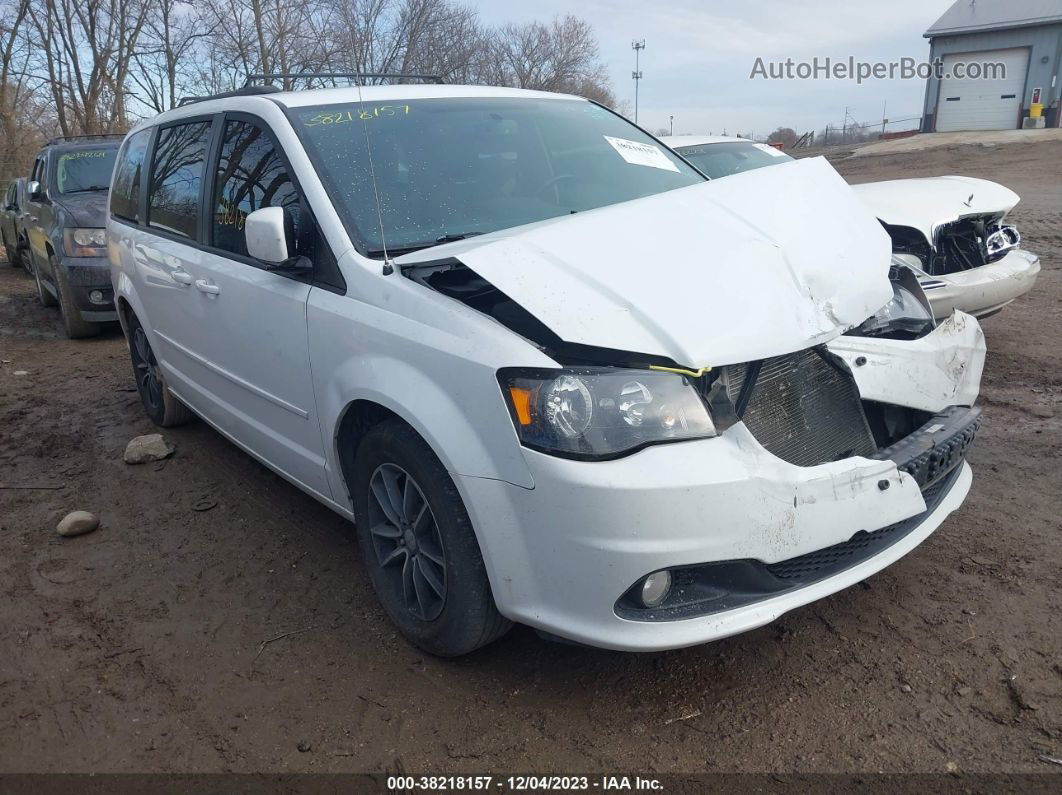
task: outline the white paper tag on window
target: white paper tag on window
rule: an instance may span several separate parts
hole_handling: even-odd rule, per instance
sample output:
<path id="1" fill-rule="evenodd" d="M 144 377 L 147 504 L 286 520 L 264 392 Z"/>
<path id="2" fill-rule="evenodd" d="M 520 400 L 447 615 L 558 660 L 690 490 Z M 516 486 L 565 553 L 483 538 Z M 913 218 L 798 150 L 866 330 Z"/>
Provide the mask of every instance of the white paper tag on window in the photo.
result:
<path id="1" fill-rule="evenodd" d="M 770 145 L 761 143 L 755 143 L 754 146 L 775 157 L 781 157 L 785 156 L 784 152 Z"/>
<path id="2" fill-rule="evenodd" d="M 620 155 L 627 163 L 678 172 L 678 168 L 665 154 L 659 147 L 651 144 L 642 143 L 605 135 L 605 139 Z"/>

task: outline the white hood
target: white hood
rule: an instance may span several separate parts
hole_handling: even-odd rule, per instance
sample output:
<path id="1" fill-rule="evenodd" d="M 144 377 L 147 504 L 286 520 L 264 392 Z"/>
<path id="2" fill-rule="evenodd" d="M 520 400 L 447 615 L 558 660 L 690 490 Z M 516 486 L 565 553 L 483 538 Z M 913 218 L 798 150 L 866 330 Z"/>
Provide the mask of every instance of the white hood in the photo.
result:
<path id="1" fill-rule="evenodd" d="M 896 180 L 869 183 L 852 186 L 856 193 L 872 213 L 882 221 L 890 225 L 910 227 L 919 230 L 932 246 L 935 241 L 936 227 L 966 217 L 1009 212 L 1020 200 L 1018 195 L 1002 185 L 986 180 L 957 176 L 940 177 Z"/>
<path id="2" fill-rule="evenodd" d="M 396 259 L 399 266 L 453 256 L 512 298 L 567 342 L 663 356 L 687 367 L 717 366 L 780 355 L 819 344 L 862 322 L 890 299 L 890 240 L 878 221 L 863 208 L 848 186 L 823 158 L 794 161 L 603 208 L 428 249 Z"/>

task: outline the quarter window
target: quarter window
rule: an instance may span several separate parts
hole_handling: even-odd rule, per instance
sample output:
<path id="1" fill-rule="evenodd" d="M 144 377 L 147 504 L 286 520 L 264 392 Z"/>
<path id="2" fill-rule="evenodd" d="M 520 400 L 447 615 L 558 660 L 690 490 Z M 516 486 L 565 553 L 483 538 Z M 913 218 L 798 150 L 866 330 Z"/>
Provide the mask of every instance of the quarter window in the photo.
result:
<path id="1" fill-rule="evenodd" d="M 110 207 L 112 214 L 118 217 L 139 223 L 139 200 L 142 168 L 150 135 L 150 130 L 144 130 L 133 135 L 126 141 L 119 159 L 111 190 Z"/>
<path id="2" fill-rule="evenodd" d="M 152 227 L 190 238 L 196 238 L 197 220 L 205 157 L 209 142 L 211 122 L 205 121 L 168 127 L 160 130 L 154 154 L 148 200 L 148 224 Z"/>
<path id="3" fill-rule="evenodd" d="M 293 224 L 296 249 L 301 238 L 299 226 L 303 218 L 299 194 L 271 138 L 257 124 L 241 121 L 230 121 L 226 125 L 220 152 L 215 192 L 212 229 L 214 247 L 245 256 L 247 252 L 244 226 L 247 215 L 258 209 L 277 206 L 285 208 Z M 292 253 L 307 254 L 297 250 Z"/>

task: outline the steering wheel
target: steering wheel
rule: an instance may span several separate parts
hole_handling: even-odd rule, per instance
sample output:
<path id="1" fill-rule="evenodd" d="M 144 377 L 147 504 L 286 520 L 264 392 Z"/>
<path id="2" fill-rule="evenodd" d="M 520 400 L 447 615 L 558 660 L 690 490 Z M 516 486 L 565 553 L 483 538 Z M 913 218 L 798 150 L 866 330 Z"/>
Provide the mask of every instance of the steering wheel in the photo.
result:
<path id="1" fill-rule="evenodd" d="M 535 195 L 537 196 L 543 193 L 550 188 L 563 181 L 575 179 L 575 175 L 568 173 L 553 176 L 544 181 L 535 191 Z"/>

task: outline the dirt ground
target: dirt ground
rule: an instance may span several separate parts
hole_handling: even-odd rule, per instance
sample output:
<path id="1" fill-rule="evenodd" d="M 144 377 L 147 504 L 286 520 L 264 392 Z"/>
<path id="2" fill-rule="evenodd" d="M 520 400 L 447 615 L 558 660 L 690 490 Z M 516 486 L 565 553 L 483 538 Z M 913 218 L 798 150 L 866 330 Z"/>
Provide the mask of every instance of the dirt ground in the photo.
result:
<path id="1" fill-rule="evenodd" d="M 549 643 L 523 627 L 481 653 L 450 663 L 427 657 L 398 638 L 373 597 L 347 523 L 270 473 L 202 423 L 166 432 L 178 452 L 163 464 L 127 467 L 121 453 L 130 437 L 154 431 L 137 400 L 124 343 L 117 331 L 87 342 L 63 339 L 56 310 L 41 308 L 27 274 L 0 265 L 0 707 L 0 771 L 406 771 L 411 772 L 946 771 L 1062 772 L 1040 756 L 1062 756 L 1062 475 L 1062 142 L 1003 147 L 957 146 L 896 155 L 838 159 L 834 164 L 852 181 L 956 173 L 998 180 L 1022 194 L 1014 215 L 1027 247 L 1042 254 L 1044 270 L 1033 294 L 984 323 L 990 349 L 983 387 L 985 422 L 971 458 L 976 478 L 968 502 L 917 550 L 873 579 L 740 637 L 679 652 L 630 655 Z M 99 512 L 104 526 L 89 536 L 61 540 L 53 528 L 74 508 Z"/>

